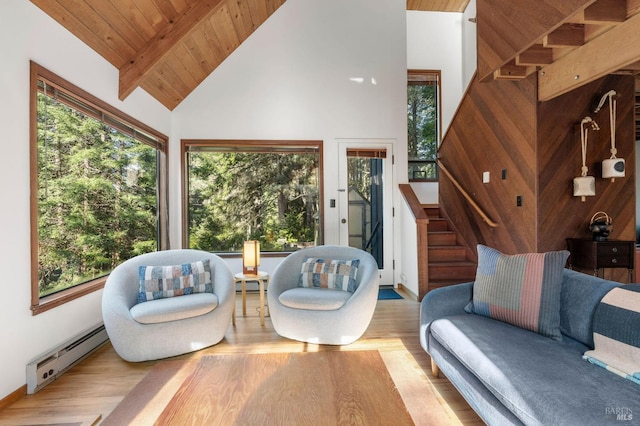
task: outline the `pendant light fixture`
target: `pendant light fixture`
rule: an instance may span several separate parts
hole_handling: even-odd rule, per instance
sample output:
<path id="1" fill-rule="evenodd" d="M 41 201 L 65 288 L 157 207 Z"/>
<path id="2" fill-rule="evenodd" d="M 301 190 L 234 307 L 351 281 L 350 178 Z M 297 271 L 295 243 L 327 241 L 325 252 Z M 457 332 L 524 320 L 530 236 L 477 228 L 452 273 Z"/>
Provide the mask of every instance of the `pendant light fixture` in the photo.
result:
<path id="1" fill-rule="evenodd" d="M 616 126 L 617 102 L 615 98 L 616 94 L 616 90 L 612 90 L 603 95 L 598 105 L 593 112 L 598 113 L 608 99 L 609 103 L 610 133 L 611 148 L 610 151 L 611 157 L 602 161 L 602 178 L 610 178 L 613 183 L 616 177 L 625 177 L 625 160 L 616 158 L 617 151 L 615 142 Z"/>
<path id="2" fill-rule="evenodd" d="M 581 201 L 584 202 L 587 196 L 595 196 L 595 178 L 592 176 L 588 176 L 588 168 L 586 165 L 586 157 L 588 137 L 588 128 L 584 127 L 588 123 L 593 130 L 599 130 L 597 123 L 588 116 L 582 119 L 580 127 L 581 133 L 581 157 L 582 161 L 581 176 L 573 179 L 573 196 L 581 196 Z"/>

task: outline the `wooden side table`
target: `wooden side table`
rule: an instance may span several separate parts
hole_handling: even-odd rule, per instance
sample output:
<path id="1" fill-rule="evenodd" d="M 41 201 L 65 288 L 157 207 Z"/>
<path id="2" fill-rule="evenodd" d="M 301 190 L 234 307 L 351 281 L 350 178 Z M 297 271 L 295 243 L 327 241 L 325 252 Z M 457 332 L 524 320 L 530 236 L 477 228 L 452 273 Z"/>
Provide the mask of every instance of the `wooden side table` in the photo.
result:
<path id="1" fill-rule="evenodd" d="M 264 297 L 265 293 L 265 287 L 268 286 L 270 277 L 268 273 L 260 271 L 256 274 L 248 274 L 238 273 L 234 275 L 234 284 L 241 283 L 242 297 L 242 305 L 243 315 L 246 315 L 246 283 L 249 281 L 255 281 L 259 283 L 260 304 L 259 308 L 261 325 L 265 326 L 265 301 Z M 236 323 L 235 303 L 234 304 L 234 309 L 232 318 L 234 327 Z"/>
<path id="2" fill-rule="evenodd" d="M 593 269 L 595 276 L 600 276 L 604 277 L 604 268 L 627 268 L 629 271 L 629 282 L 632 282 L 633 274 L 635 251 L 635 241 L 612 240 L 604 241 L 597 241 L 585 239 L 567 238 L 568 249 L 571 253 L 570 260 L 570 267 L 575 266 Z"/>

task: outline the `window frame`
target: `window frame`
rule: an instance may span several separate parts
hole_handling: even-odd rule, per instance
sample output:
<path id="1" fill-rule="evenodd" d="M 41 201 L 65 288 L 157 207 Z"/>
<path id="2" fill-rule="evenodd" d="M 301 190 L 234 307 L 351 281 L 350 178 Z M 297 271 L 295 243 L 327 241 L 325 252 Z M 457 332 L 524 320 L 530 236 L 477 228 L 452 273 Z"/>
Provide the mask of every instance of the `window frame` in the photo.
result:
<path id="1" fill-rule="evenodd" d="M 216 146 L 228 148 L 234 148 L 246 146 L 254 148 L 264 148 L 264 152 L 268 152 L 274 148 L 292 146 L 299 146 L 313 148 L 317 149 L 319 157 L 318 166 L 319 196 L 318 207 L 320 214 L 320 245 L 324 240 L 325 219 L 324 208 L 323 147 L 323 141 L 319 140 L 242 140 L 216 139 L 182 139 L 180 150 L 180 168 L 182 179 L 181 192 L 182 206 L 181 210 L 182 216 L 181 224 L 182 232 L 182 247 L 188 247 L 189 223 L 188 203 L 189 185 L 187 165 L 186 159 L 191 147 L 207 147 Z M 261 253 L 261 257 L 284 257 L 292 252 L 283 251 L 281 252 L 265 252 Z M 216 254 L 224 258 L 236 258 L 241 257 L 242 252 L 216 252 Z M 259 152 L 257 149 L 250 152 Z"/>
<path id="2" fill-rule="evenodd" d="M 411 69 L 407 71 L 407 88 L 411 85 L 420 85 L 421 82 L 430 81 L 434 81 L 435 77 L 435 84 L 437 92 L 437 120 L 436 143 L 436 158 L 435 160 L 436 178 L 418 178 L 408 177 L 408 182 L 438 182 L 439 170 L 437 162 L 437 152 L 440 146 L 442 139 L 442 76 L 440 70 L 425 70 Z M 412 160 L 407 159 L 409 165 Z"/>
<path id="3" fill-rule="evenodd" d="M 73 84 L 34 62 L 30 60 L 30 142 L 29 146 L 30 164 L 30 212 L 31 274 L 31 295 L 30 308 L 34 316 L 103 288 L 108 275 L 88 281 L 46 296 L 40 296 L 38 263 L 39 259 L 38 210 L 38 136 L 37 123 L 38 115 L 37 100 L 39 79 L 44 81 L 66 95 L 79 101 L 81 105 L 89 106 L 91 110 L 100 112 L 101 118 L 88 111 L 84 111 L 78 106 L 72 107 L 98 119 L 124 133 L 136 130 L 145 134 L 141 139 L 150 139 L 143 142 L 158 150 L 159 156 L 157 173 L 158 219 L 158 250 L 166 249 L 169 245 L 168 234 L 168 137 L 104 102 Z"/>

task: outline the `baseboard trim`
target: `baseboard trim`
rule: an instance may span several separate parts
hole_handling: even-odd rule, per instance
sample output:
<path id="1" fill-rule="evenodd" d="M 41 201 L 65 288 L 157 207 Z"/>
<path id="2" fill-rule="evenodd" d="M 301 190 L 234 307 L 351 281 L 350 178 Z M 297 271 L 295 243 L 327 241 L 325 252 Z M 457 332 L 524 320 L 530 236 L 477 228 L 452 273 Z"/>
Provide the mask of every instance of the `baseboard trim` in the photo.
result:
<path id="1" fill-rule="evenodd" d="M 24 397 L 27 393 L 27 386 L 26 384 L 21 387 L 15 391 L 11 393 L 1 400 L 0 401 L 0 412 L 6 408 L 19 400 Z"/>
<path id="2" fill-rule="evenodd" d="M 402 283 L 398 283 L 397 288 L 403 292 L 406 296 L 410 296 L 408 298 L 415 301 L 418 301 L 418 298 L 416 294 L 415 294 L 405 287 L 404 287 Z"/>

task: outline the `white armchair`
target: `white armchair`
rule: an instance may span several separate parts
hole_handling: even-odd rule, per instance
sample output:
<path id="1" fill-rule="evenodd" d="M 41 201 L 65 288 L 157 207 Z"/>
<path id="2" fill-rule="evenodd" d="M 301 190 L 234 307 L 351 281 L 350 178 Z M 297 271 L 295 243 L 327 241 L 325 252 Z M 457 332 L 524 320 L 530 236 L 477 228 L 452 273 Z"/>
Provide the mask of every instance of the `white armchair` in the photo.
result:
<path id="1" fill-rule="evenodd" d="M 102 314 L 105 327 L 114 348 L 123 359 L 134 362 L 165 358 L 201 349 L 215 344 L 222 340 L 231 321 L 235 300 L 235 287 L 231 270 L 223 259 L 213 254 L 203 251 L 186 249 L 161 251 L 141 255 L 125 261 L 114 269 L 108 278 L 104 288 L 102 300 Z M 210 263 L 213 293 L 200 293 L 159 299 L 138 303 L 140 285 L 139 266 L 163 266 L 178 265 L 206 260 Z"/>
<path id="2" fill-rule="evenodd" d="M 273 273 L 267 292 L 270 316 L 275 330 L 280 336 L 309 343 L 339 345 L 346 345 L 354 342 L 364 334 L 373 316 L 377 302 L 379 282 L 379 273 L 377 263 L 369 253 L 352 247 L 334 246 L 319 246 L 300 250 L 293 253 L 283 260 Z M 355 290 L 351 292 L 336 289 L 300 287 L 301 267 L 306 258 L 320 258 L 328 260 L 359 260 L 355 282 Z"/>

